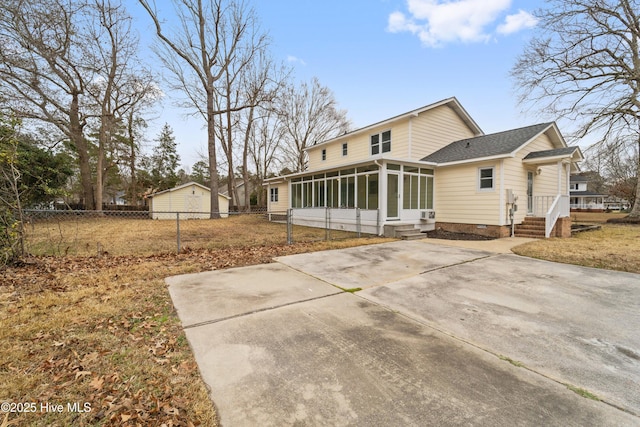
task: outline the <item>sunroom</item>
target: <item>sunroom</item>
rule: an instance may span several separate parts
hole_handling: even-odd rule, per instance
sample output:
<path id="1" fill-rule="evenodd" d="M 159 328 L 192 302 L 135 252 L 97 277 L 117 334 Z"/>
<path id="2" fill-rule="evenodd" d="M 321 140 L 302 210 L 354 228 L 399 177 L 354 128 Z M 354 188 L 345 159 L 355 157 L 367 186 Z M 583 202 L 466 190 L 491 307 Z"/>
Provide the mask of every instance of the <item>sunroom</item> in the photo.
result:
<path id="1" fill-rule="evenodd" d="M 306 172 L 280 177 L 280 183 L 267 181 L 268 186 L 288 186 L 290 212 L 294 224 L 375 234 L 382 234 L 385 224 L 396 223 L 415 224 L 417 229 L 426 230 L 433 229 L 435 223 L 434 214 L 434 170 L 432 165 L 391 159 L 378 159 L 376 160 L 323 171 Z"/>

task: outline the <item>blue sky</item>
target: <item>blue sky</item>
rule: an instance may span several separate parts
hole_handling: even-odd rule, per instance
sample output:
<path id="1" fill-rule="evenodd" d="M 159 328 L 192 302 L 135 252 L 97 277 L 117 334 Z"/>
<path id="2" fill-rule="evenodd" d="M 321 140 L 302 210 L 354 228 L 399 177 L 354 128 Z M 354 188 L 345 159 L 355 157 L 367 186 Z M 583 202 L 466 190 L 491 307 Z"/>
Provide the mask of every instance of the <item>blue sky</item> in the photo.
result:
<path id="1" fill-rule="evenodd" d="M 501 0 L 327 0 L 247 0 L 255 9 L 264 29 L 269 33 L 272 41 L 272 53 L 275 58 L 295 67 L 294 78 L 307 81 L 315 77 L 333 91 L 340 108 L 347 110 L 354 128 L 359 128 L 454 95 L 487 134 L 549 120 L 520 113 L 509 72 L 531 35 L 535 20 L 528 14 L 542 5 L 543 1 Z M 167 101 L 165 108 L 154 124 L 150 136 L 166 121 L 173 127 L 184 166 L 190 166 L 198 159 L 197 152 L 206 152 L 206 134 L 197 120 L 184 120 L 181 112 L 173 109 Z M 147 31 L 148 25 L 141 25 L 140 32 Z"/>

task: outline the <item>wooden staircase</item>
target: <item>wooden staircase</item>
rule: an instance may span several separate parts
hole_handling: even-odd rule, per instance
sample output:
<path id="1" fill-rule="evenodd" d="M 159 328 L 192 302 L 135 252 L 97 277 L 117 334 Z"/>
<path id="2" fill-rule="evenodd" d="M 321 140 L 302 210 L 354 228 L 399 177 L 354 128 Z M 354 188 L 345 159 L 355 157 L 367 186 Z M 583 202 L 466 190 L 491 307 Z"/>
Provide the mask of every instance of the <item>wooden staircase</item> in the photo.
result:
<path id="1" fill-rule="evenodd" d="M 527 216 L 522 224 L 515 225 L 514 233 L 515 237 L 540 238 L 545 238 L 545 217 L 533 217 Z"/>

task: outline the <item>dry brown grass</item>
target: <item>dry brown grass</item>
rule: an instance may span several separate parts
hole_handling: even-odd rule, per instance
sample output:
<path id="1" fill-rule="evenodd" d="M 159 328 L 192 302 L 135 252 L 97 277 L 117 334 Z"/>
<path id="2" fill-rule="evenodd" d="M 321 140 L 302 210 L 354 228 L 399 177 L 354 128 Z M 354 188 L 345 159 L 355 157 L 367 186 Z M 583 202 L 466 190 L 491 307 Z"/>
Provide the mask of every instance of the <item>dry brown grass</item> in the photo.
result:
<path id="1" fill-rule="evenodd" d="M 155 228 L 116 222 L 118 228 L 77 225 L 79 242 L 90 242 L 94 238 L 101 240 L 109 255 L 98 256 L 32 257 L 23 265 L 0 270 L 0 384 L 0 400 L 16 403 L 34 402 L 38 410 L 34 413 L 11 413 L 1 420 L 16 425 L 58 426 L 79 425 L 133 425 L 217 426 L 216 415 L 177 317 L 163 279 L 171 275 L 268 262 L 275 256 L 389 241 L 376 238 L 304 243 L 287 246 L 280 241 L 283 226 L 244 217 L 225 222 L 194 221 L 185 226 L 187 247 L 191 233 L 198 241 L 209 240 L 209 248 L 188 249 L 182 254 L 168 253 L 156 254 L 164 245 L 174 251 L 172 227 L 160 221 L 149 221 Z M 299 229 L 298 234 L 314 241 L 324 237 L 324 229 Z M 67 403 L 91 404 L 91 412 L 79 414 L 67 411 Z M 64 410 L 61 414 L 41 412 L 40 404 L 63 404 Z M 112 255 L 134 250 L 156 253 L 152 255 Z M 121 235 L 142 239 L 134 245 Z"/>
<path id="2" fill-rule="evenodd" d="M 175 220 L 132 219 L 107 217 L 99 218 L 68 218 L 34 222 L 26 227 L 26 240 L 28 252 L 37 255 L 97 255 L 99 251 L 114 255 L 145 255 L 177 251 L 177 225 Z M 286 224 L 270 222 L 260 215 L 241 215 L 215 220 L 180 220 L 180 234 L 181 248 L 200 249 L 215 249 L 245 245 L 248 241 L 255 245 L 276 245 L 286 243 L 287 239 Z M 293 226 L 294 242 L 306 242 L 323 240 L 325 236 L 324 230 L 305 227 Z M 355 237 L 354 233 L 339 231 L 331 231 L 331 238 L 336 240 Z"/>
<path id="3" fill-rule="evenodd" d="M 608 219 L 615 218 L 623 218 L 627 216 L 627 213 L 611 212 L 571 212 L 571 217 L 574 223 L 600 223 L 598 224 L 606 223 Z"/>
<path id="4" fill-rule="evenodd" d="M 629 225 L 603 224 L 600 230 L 580 232 L 568 239 L 555 238 L 535 241 L 518 246 L 512 250 L 517 254 L 546 260 L 592 267 L 630 272 L 640 273 L 640 226 Z"/>

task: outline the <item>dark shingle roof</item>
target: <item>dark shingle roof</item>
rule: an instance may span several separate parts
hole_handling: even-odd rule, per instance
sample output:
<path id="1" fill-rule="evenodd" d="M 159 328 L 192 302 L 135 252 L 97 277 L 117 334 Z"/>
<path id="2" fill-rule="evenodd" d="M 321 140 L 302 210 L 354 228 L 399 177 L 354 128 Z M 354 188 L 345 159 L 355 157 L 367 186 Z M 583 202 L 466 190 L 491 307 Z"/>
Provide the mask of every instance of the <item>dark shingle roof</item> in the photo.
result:
<path id="1" fill-rule="evenodd" d="M 420 160 L 422 161 L 440 163 L 447 163 L 508 154 L 514 151 L 540 133 L 546 130 L 553 123 L 543 123 L 526 127 L 472 138 L 456 141 L 429 155 Z"/>
<path id="2" fill-rule="evenodd" d="M 524 160 L 536 159 L 540 158 L 549 157 L 561 156 L 573 154 L 579 147 L 565 147 L 563 148 L 533 152 L 529 153 L 528 155 L 524 157 Z"/>
<path id="3" fill-rule="evenodd" d="M 579 175 L 571 175 L 570 178 L 570 182 L 574 183 L 583 182 L 589 182 L 589 180 L 587 177 Z"/>
<path id="4" fill-rule="evenodd" d="M 573 190 L 575 191 L 570 191 L 570 196 L 585 196 L 589 197 L 589 196 L 593 197 L 598 196 L 607 196 L 607 194 L 604 194 L 591 191 L 579 191 Z"/>

